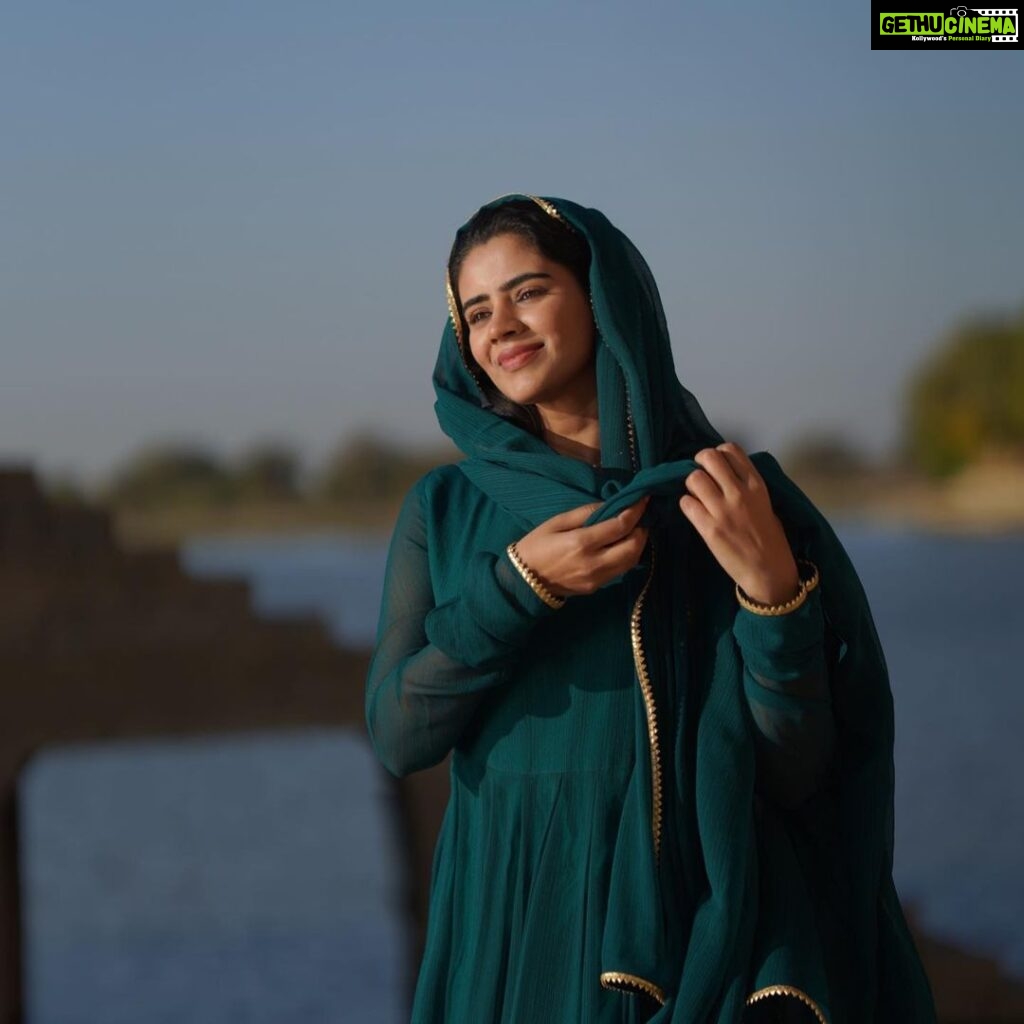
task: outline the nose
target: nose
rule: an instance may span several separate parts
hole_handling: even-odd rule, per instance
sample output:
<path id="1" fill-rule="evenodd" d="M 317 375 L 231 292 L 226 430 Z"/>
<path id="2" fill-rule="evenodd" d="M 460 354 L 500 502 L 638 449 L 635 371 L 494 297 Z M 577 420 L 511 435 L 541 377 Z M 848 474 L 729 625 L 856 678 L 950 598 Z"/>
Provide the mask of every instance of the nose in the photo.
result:
<path id="1" fill-rule="evenodd" d="M 488 327 L 490 340 L 494 341 L 513 336 L 519 331 L 521 324 L 515 314 L 514 308 L 508 302 L 498 302 L 492 311 Z"/>

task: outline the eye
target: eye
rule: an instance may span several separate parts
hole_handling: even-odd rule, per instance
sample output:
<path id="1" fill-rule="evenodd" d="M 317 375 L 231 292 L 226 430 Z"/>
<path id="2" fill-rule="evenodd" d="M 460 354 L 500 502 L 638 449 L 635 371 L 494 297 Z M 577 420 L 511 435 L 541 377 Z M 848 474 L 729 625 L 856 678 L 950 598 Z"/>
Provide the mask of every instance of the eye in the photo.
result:
<path id="1" fill-rule="evenodd" d="M 487 315 L 487 311 L 482 309 L 478 309 L 469 314 L 467 318 L 467 323 L 472 325 L 479 322 L 481 317 Z"/>
<path id="2" fill-rule="evenodd" d="M 534 286 L 530 286 L 518 294 L 518 299 L 521 300 L 537 295 L 542 295 L 546 292 L 542 287 Z"/>

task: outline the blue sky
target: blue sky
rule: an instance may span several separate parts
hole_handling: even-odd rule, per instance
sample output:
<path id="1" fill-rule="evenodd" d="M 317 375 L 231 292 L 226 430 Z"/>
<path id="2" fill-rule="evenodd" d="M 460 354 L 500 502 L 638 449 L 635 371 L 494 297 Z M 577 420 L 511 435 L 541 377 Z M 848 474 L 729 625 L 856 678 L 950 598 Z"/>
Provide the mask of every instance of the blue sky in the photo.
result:
<path id="1" fill-rule="evenodd" d="M 679 375 L 721 432 L 741 432 L 751 450 L 782 447 L 807 430 L 835 429 L 878 455 L 897 439 L 901 391 L 910 370 L 965 314 L 1019 308 L 1024 301 L 1023 132 L 1024 65 L 1019 52 L 871 52 L 868 4 L 446 4 L 236 3 L 17 3 L 7 4 L 0 42 L 0 304 L 0 460 L 30 460 L 40 471 L 96 478 L 151 440 L 191 440 L 229 457 L 266 438 L 287 439 L 313 464 L 355 428 L 421 444 L 439 439 L 430 377 L 444 320 L 443 265 L 454 229 L 481 203 L 508 190 L 563 196 L 603 209 L 644 251 L 662 288 Z"/>

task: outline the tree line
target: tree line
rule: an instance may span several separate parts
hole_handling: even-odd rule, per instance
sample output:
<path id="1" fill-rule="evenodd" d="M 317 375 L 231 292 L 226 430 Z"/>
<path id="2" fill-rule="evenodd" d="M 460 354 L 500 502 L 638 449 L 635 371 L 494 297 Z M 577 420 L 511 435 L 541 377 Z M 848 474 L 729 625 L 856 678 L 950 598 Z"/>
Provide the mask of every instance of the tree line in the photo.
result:
<path id="1" fill-rule="evenodd" d="M 320 468 L 308 470 L 296 448 L 282 442 L 260 443 L 236 459 L 224 459 L 203 446 L 191 444 L 151 445 L 137 453 L 96 489 L 96 498 L 118 507 L 146 508 L 181 503 L 215 505 L 248 502 L 394 500 L 401 497 L 418 477 L 437 464 L 457 460 L 462 455 L 452 446 L 416 451 L 364 431 L 342 440 Z M 991 450 L 1018 456 L 1024 462 L 1024 308 L 1008 315 L 976 315 L 957 323 L 911 374 L 904 389 L 902 430 L 897 460 L 902 467 L 937 479 L 952 474 Z M 870 471 L 870 465 L 842 432 L 806 437 L 793 446 L 785 464 L 809 473 L 840 477 Z M 55 485 L 54 493 L 75 491 L 73 484 Z"/>
<path id="2" fill-rule="evenodd" d="M 361 431 L 341 441 L 322 466 L 309 469 L 296 448 L 284 442 L 263 442 L 234 459 L 221 457 L 202 445 L 175 443 L 150 445 L 136 453 L 96 488 L 95 497 L 106 504 L 122 508 L 144 509 L 179 504 L 215 506 L 253 502 L 295 503 L 312 501 L 391 500 L 404 494 L 420 475 L 436 464 L 456 458 L 459 453 L 442 449 L 417 451 Z"/>

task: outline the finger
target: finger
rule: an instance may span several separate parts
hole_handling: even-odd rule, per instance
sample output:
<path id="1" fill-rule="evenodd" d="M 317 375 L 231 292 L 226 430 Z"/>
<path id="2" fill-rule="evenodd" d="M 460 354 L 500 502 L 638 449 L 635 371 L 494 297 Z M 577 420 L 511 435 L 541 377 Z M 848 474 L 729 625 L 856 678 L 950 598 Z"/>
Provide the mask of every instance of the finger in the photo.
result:
<path id="1" fill-rule="evenodd" d="M 714 477 L 706 470 L 700 469 L 690 472 L 683 481 L 687 491 L 696 498 L 710 511 L 720 507 L 726 498 Z"/>
<path id="2" fill-rule="evenodd" d="M 595 556 L 594 566 L 602 580 L 614 578 L 635 565 L 647 544 L 649 531 L 644 527 L 637 526 L 626 535 L 615 542 L 606 546 Z"/>
<path id="3" fill-rule="evenodd" d="M 648 506 L 651 495 L 645 495 L 637 501 L 620 512 L 615 518 L 619 520 L 630 530 L 636 527 Z"/>
<path id="4" fill-rule="evenodd" d="M 573 508 L 553 516 L 546 521 L 548 525 L 557 530 L 563 530 L 574 529 L 582 525 L 593 512 L 604 504 L 603 502 L 595 502 Z"/>
<path id="5" fill-rule="evenodd" d="M 648 504 L 649 496 L 645 496 L 609 519 L 582 528 L 583 539 L 588 546 L 593 549 L 604 547 L 625 537 L 637 524 Z"/>
<path id="6" fill-rule="evenodd" d="M 679 505 L 682 512 L 702 536 L 713 522 L 713 518 L 702 503 L 696 498 L 691 495 L 684 495 L 680 498 Z"/>
<path id="7" fill-rule="evenodd" d="M 731 461 L 725 453 L 715 448 L 708 448 L 697 452 L 694 459 L 708 474 L 714 481 L 721 494 L 730 499 L 737 498 L 742 487 L 742 481 L 737 475 Z"/>
<path id="8" fill-rule="evenodd" d="M 728 459 L 737 478 L 748 487 L 759 482 L 763 482 L 760 474 L 750 458 L 741 447 L 733 442 L 726 442 L 717 446 L 715 450 L 719 451 Z"/>

